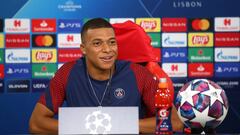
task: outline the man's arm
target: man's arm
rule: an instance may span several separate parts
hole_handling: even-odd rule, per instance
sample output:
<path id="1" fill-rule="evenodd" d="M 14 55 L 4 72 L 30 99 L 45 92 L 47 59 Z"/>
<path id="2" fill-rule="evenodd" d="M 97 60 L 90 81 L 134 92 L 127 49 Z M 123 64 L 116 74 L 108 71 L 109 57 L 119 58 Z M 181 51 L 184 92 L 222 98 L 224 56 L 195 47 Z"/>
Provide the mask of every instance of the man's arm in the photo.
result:
<path id="1" fill-rule="evenodd" d="M 149 117 L 151 118 L 147 118 L 141 119 L 139 121 L 139 129 L 140 133 L 155 133 L 156 123 L 156 117 Z M 172 128 L 174 132 L 182 132 L 183 130 L 183 126 L 184 128 L 183 124 L 179 118 L 177 114 L 177 111 L 173 104 L 171 115 L 171 120 Z"/>
<path id="2" fill-rule="evenodd" d="M 58 120 L 54 119 L 54 112 L 53 112 L 45 106 L 39 103 L 37 103 L 33 112 L 30 119 L 29 124 L 29 129 L 30 133 L 51 133 L 57 134 L 58 132 Z"/>

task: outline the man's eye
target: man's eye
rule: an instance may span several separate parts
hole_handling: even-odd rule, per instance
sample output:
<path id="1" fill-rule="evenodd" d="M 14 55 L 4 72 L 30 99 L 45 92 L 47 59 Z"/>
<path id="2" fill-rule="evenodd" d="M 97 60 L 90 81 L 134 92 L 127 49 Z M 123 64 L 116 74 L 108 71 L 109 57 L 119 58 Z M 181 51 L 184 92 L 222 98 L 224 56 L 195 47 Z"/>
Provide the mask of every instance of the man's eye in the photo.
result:
<path id="1" fill-rule="evenodd" d="M 111 46 L 112 45 L 115 45 L 117 43 L 115 42 L 117 41 L 114 40 L 110 41 Z"/>
<path id="2" fill-rule="evenodd" d="M 101 42 L 93 42 L 93 45 L 96 46 L 100 46 L 101 44 Z"/>

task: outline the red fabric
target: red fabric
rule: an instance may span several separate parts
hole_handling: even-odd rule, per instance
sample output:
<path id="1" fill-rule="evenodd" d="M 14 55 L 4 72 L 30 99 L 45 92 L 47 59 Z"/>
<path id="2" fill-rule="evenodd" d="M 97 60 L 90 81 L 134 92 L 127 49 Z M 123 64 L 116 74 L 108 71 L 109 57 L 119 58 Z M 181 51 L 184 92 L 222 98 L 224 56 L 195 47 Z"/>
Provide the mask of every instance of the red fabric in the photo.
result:
<path id="1" fill-rule="evenodd" d="M 151 45 L 151 39 L 146 33 L 143 29 L 143 28 L 131 21 L 125 21 L 127 22 L 113 24 L 113 28 L 114 28 L 118 45 L 118 50 L 119 54 L 118 59 L 122 60 L 126 60 L 134 62 L 143 62 L 156 61 L 153 51 L 153 47 Z"/>

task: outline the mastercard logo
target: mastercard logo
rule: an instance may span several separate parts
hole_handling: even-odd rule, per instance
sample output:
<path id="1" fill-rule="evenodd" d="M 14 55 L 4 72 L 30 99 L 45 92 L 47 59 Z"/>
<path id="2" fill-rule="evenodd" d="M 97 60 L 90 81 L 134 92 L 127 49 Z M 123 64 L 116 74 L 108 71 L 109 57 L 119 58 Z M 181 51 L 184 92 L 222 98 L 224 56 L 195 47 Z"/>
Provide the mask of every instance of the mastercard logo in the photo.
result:
<path id="1" fill-rule="evenodd" d="M 52 36 L 48 35 L 43 35 L 41 36 L 37 36 L 35 39 L 35 41 L 36 45 L 41 46 L 51 46 L 53 44 L 53 40 Z"/>
<path id="2" fill-rule="evenodd" d="M 192 21 L 192 28 L 195 30 L 202 30 L 202 31 L 206 30 L 210 27 L 210 23 L 209 22 L 207 19 L 196 19 Z"/>

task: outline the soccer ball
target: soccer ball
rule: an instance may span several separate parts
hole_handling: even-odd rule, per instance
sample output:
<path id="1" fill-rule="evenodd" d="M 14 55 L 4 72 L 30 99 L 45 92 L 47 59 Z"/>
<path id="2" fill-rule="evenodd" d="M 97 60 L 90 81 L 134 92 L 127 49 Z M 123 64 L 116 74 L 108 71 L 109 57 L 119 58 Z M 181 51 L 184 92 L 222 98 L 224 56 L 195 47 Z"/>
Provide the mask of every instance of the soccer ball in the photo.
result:
<path id="1" fill-rule="evenodd" d="M 176 99 L 176 103 L 175 103 L 178 114 L 182 122 L 184 122 L 188 127 L 198 129 L 204 129 L 208 128 L 213 129 L 220 125 L 226 116 L 229 107 L 227 97 L 224 90 L 218 85 L 215 83 L 209 80 L 203 79 L 196 79 L 184 85 L 180 90 L 177 95 Z"/>
<path id="2" fill-rule="evenodd" d="M 110 131 L 112 126 L 111 123 L 111 118 L 109 114 L 101 112 L 101 110 L 97 111 L 95 111 L 88 115 L 87 116 L 85 120 L 86 122 L 85 127 L 89 132 L 89 134 L 106 134 Z"/>

